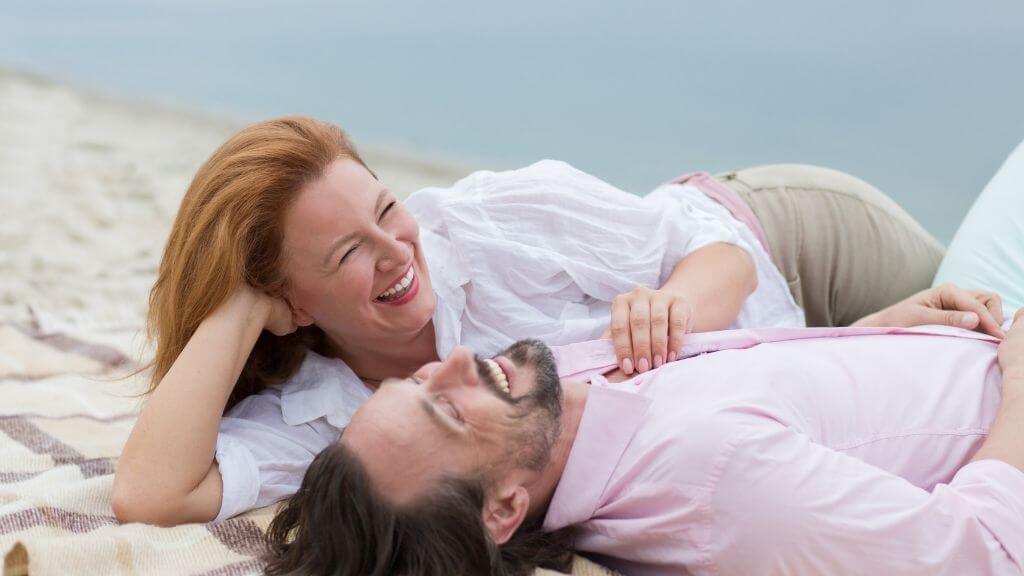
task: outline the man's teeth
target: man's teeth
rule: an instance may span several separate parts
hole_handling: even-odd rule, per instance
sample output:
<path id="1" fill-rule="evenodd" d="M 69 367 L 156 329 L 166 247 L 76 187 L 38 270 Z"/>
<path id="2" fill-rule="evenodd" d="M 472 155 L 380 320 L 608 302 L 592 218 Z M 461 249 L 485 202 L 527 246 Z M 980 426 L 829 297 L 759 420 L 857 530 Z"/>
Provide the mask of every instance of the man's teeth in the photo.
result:
<path id="1" fill-rule="evenodd" d="M 484 362 L 488 367 L 494 379 L 502 390 L 507 394 L 511 394 L 508 380 L 506 375 L 498 363 L 491 359 L 485 359 Z"/>
<path id="2" fill-rule="evenodd" d="M 414 276 L 414 267 L 410 266 L 410 267 L 406 274 L 397 282 L 391 287 L 375 298 L 379 301 L 391 301 L 403 297 L 412 283 Z"/>

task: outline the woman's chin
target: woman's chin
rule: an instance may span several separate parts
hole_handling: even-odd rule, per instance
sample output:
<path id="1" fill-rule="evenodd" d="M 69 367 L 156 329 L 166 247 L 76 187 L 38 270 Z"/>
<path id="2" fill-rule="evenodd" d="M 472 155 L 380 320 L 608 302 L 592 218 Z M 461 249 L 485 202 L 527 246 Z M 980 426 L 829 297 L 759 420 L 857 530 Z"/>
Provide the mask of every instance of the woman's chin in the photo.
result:
<path id="1" fill-rule="evenodd" d="M 397 335 L 413 335 L 423 330 L 432 320 L 436 303 L 433 291 L 420 288 L 415 297 L 397 304 L 391 303 L 374 303 L 379 321 L 386 327 L 384 331 Z"/>

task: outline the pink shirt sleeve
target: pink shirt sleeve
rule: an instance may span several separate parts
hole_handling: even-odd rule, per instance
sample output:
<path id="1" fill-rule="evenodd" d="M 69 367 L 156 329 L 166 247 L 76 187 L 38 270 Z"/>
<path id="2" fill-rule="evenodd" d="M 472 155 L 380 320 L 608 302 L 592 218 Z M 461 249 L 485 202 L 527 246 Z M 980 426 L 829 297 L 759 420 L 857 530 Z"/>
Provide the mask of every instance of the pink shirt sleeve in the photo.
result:
<path id="1" fill-rule="evenodd" d="M 938 485 L 930 492 L 881 469 L 817 443 L 797 431 L 781 426 L 757 431 L 736 445 L 717 478 L 713 478 L 708 552 L 720 574 L 897 574 L 906 575 L 1021 574 L 1024 566 L 1024 472 L 998 461 L 979 461 L 965 466 L 948 485 Z"/>

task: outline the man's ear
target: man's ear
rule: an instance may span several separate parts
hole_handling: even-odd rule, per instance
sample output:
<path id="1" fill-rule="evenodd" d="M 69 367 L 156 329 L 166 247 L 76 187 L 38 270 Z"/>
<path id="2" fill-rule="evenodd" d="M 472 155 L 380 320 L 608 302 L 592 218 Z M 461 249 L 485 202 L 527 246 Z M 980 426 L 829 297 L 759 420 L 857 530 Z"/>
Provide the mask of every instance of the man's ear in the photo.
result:
<path id="1" fill-rule="evenodd" d="M 500 488 L 498 492 L 486 498 L 482 513 L 482 518 L 488 530 L 493 541 L 498 545 L 502 545 L 508 542 L 525 519 L 529 510 L 530 500 L 528 491 L 521 485 L 516 484 Z"/>

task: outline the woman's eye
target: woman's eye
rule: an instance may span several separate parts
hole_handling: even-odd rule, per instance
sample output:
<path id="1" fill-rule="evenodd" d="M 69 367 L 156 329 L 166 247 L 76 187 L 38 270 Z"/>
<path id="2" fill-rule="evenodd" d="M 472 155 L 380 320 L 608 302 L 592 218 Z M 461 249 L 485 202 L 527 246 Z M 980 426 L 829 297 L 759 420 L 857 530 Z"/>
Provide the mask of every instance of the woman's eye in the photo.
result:
<path id="1" fill-rule="evenodd" d="M 357 244 L 349 249 L 339 260 L 339 265 L 345 262 L 357 249 L 361 245 Z"/>

